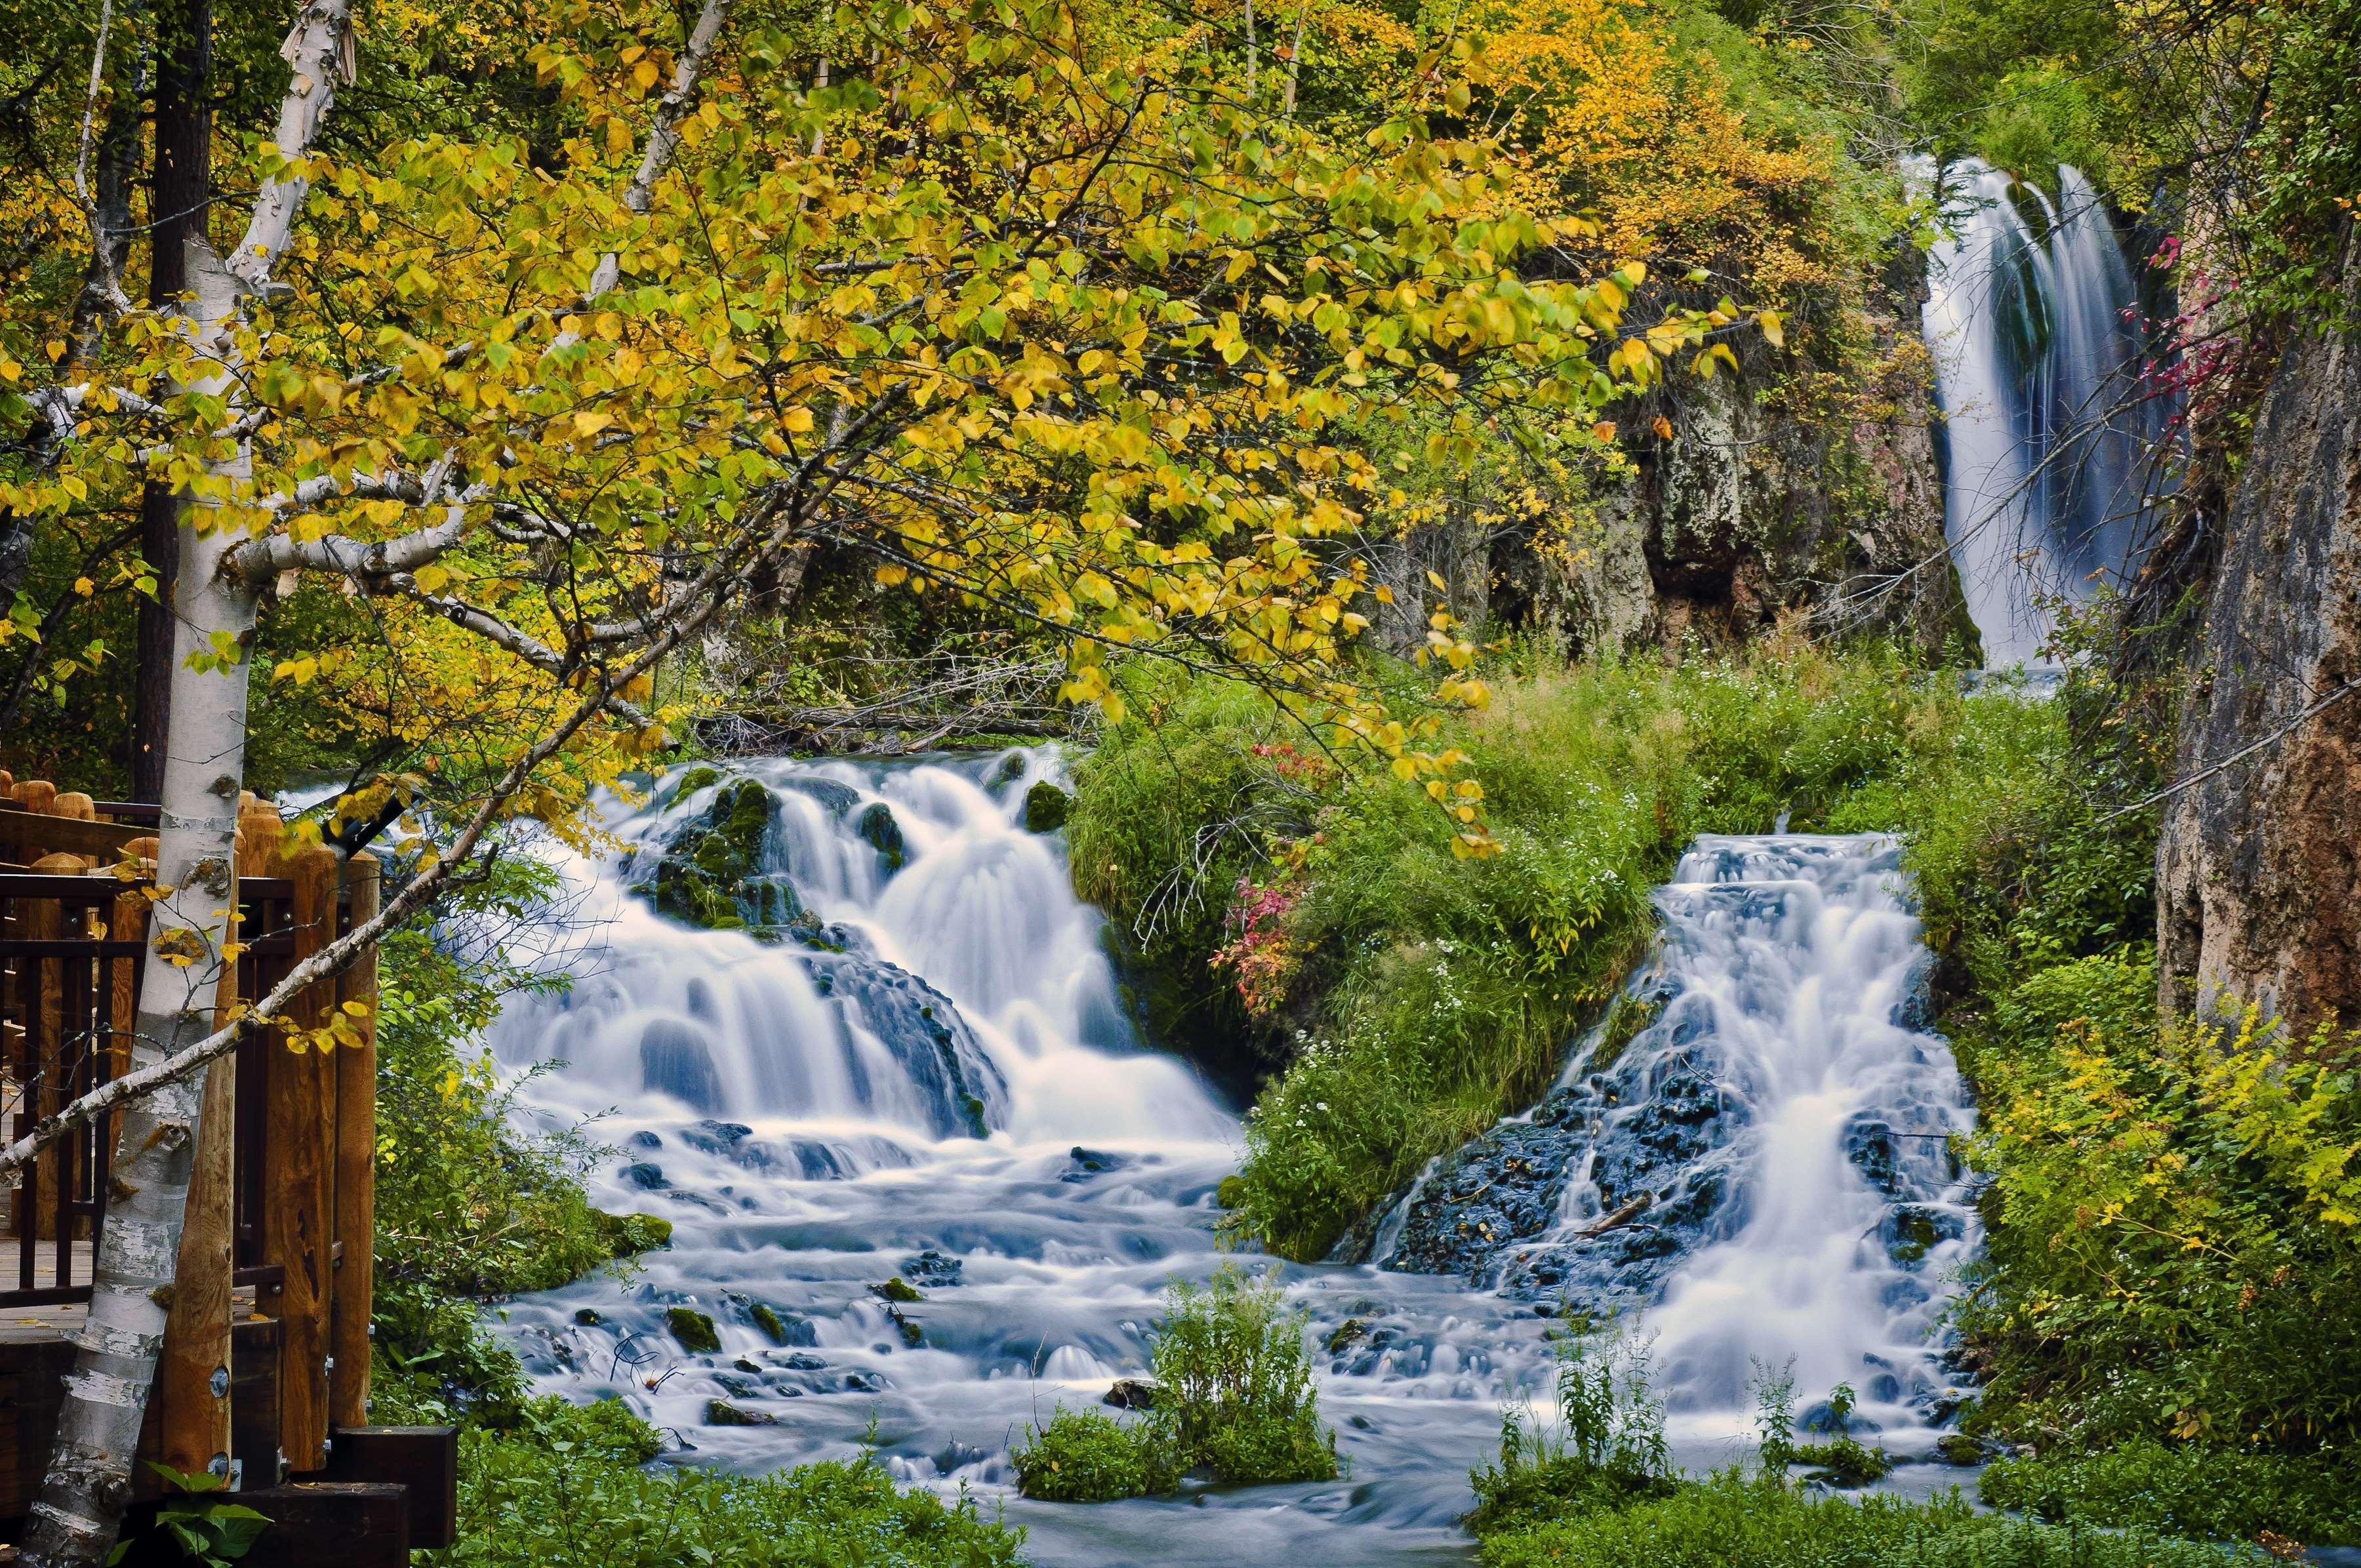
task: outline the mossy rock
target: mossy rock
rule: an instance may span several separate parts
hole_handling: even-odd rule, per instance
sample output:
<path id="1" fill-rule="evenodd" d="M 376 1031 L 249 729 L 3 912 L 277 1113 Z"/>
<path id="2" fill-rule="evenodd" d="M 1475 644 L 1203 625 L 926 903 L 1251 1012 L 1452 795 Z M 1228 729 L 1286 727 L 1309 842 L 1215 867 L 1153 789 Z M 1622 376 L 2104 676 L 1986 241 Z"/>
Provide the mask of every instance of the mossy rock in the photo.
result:
<path id="1" fill-rule="evenodd" d="M 1028 831 L 1042 834 L 1053 832 L 1065 826 L 1071 806 L 1071 798 L 1055 784 L 1043 781 L 1035 784 L 1026 794 L 1024 804 L 1024 824 Z"/>
<path id="2" fill-rule="evenodd" d="M 1958 1432 L 1945 1433 L 1936 1441 L 1935 1456 L 1946 1464 L 1961 1467 L 1969 1467 L 1982 1464 L 1987 1456 L 1984 1445 L 1975 1438 Z"/>
<path id="3" fill-rule="evenodd" d="M 873 803 L 863 810 L 856 823 L 856 831 L 876 850 L 889 872 L 900 870 L 906 863 L 906 844 L 891 806 L 881 801 Z"/>
<path id="4" fill-rule="evenodd" d="M 764 939 L 818 926 L 785 877 L 762 872 L 763 844 L 778 813 L 777 801 L 759 780 L 742 777 L 720 783 L 705 811 L 681 828 L 661 855 L 653 873 L 638 889 L 661 915 L 686 924 L 712 930 L 747 930 Z"/>
<path id="5" fill-rule="evenodd" d="M 687 1307 L 674 1307 L 666 1310 L 664 1316 L 669 1332 L 684 1349 L 693 1354 L 717 1353 L 721 1348 L 714 1321 L 707 1314 Z"/>
<path id="6" fill-rule="evenodd" d="M 1235 1212 L 1243 1208 L 1247 1197 L 1247 1185 L 1242 1174 L 1233 1173 L 1221 1179 L 1215 1189 L 1214 1199 L 1217 1205 L 1224 1210 Z"/>
<path id="7" fill-rule="evenodd" d="M 622 1258 L 668 1247 L 673 1234 L 673 1223 L 658 1216 L 642 1213 L 620 1214 L 594 1210 L 596 1223 L 601 1237 L 609 1245 L 614 1257 Z"/>
<path id="8" fill-rule="evenodd" d="M 898 1275 L 881 1284 L 873 1284 L 869 1288 L 872 1293 L 890 1303 L 906 1304 L 922 1301 L 926 1297 Z"/>
<path id="9" fill-rule="evenodd" d="M 766 1303 L 751 1301 L 747 1310 L 749 1321 L 776 1345 L 813 1347 L 818 1343 L 816 1331 L 808 1320 L 793 1313 L 782 1313 Z"/>
<path id="10" fill-rule="evenodd" d="M 701 765 L 690 769 L 681 776 L 675 795 L 675 799 L 683 798 L 719 782 L 721 776 L 719 770 L 708 765 Z"/>

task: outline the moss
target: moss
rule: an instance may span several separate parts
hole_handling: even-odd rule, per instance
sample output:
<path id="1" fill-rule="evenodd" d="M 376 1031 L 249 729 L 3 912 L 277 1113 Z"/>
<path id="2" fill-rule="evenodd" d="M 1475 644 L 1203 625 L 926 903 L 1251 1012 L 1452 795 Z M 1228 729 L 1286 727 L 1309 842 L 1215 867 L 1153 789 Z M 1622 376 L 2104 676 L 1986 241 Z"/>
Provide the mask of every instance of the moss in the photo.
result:
<path id="1" fill-rule="evenodd" d="M 877 850 L 889 872 L 900 870 L 906 861 L 906 844 L 891 806 L 883 802 L 875 802 L 863 810 L 856 824 L 856 831 Z"/>
<path id="2" fill-rule="evenodd" d="M 870 1288 L 871 1292 L 889 1303 L 905 1304 L 919 1302 L 925 1299 L 923 1294 L 898 1275 L 881 1284 L 873 1284 Z"/>
<path id="3" fill-rule="evenodd" d="M 1633 1039 L 1655 1023 L 1662 1014 L 1664 1005 L 1661 1001 L 1644 1000 L 1625 992 L 1619 992 L 1609 1009 L 1589 1064 L 1589 1070 L 1600 1073 L 1610 1069 Z"/>
<path id="4" fill-rule="evenodd" d="M 658 1216 L 642 1213 L 620 1214 L 594 1210 L 596 1224 L 616 1258 L 632 1257 L 646 1252 L 664 1249 L 670 1245 L 673 1231 L 672 1222 Z"/>
<path id="5" fill-rule="evenodd" d="M 669 1332 L 684 1349 L 693 1354 L 718 1353 L 721 1346 L 713 1320 L 707 1314 L 687 1307 L 674 1307 L 666 1310 L 664 1316 Z"/>
<path id="6" fill-rule="evenodd" d="M 1242 1206 L 1247 1195 L 1246 1181 L 1240 1174 L 1233 1173 L 1221 1179 L 1215 1190 L 1215 1203 L 1224 1210 L 1235 1211 Z"/>
<path id="7" fill-rule="evenodd" d="M 787 879 L 762 873 L 764 842 L 778 810 L 776 800 L 759 780 L 743 778 L 721 784 L 704 812 L 678 830 L 658 861 L 653 876 L 640 889 L 661 915 L 709 930 L 748 930 L 766 939 L 817 925 Z"/>
<path id="8" fill-rule="evenodd" d="M 682 798 L 718 783 L 721 776 L 719 770 L 710 766 L 698 766 L 690 769 L 681 776 L 674 798 Z"/>
<path id="9" fill-rule="evenodd" d="M 777 1311 L 767 1304 L 756 1302 L 749 1310 L 749 1315 L 756 1328 L 775 1344 L 785 1345 L 787 1342 L 787 1330 Z"/>
<path id="10" fill-rule="evenodd" d="M 1072 803 L 1067 794 L 1053 784 L 1042 780 L 1037 783 L 1027 792 L 1024 804 L 1024 824 L 1028 831 L 1042 834 L 1053 832 L 1065 826 Z"/>

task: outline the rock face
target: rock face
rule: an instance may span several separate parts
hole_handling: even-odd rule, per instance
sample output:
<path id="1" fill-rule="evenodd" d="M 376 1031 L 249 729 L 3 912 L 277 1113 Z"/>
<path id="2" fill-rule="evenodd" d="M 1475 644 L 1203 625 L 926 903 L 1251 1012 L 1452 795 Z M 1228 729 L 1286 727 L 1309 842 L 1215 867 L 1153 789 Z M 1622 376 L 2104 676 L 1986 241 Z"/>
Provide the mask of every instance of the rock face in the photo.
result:
<path id="1" fill-rule="evenodd" d="M 1554 627 L 1576 657 L 1677 649 L 1692 640 L 1723 647 L 1746 640 L 1793 610 L 1810 610 L 1828 629 L 1883 628 L 1931 656 L 1974 659 L 1977 641 L 1946 552 L 1938 436 L 1930 364 L 1916 326 L 1926 294 L 1924 258 L 1913 250 L 1896 258 L 1855 307 L 1815 330 L 1812 353 L 1780 355 L 1757 339 L 1748 343 L 1740 377 L 1678 374 L 1646 399 L 1613 410 L 1631 471 L 1593 482 L 1590 517 L 1563 545 L 1536 550 L 1497 530 L 1488 547 L 1438 528 L 1378 548 L 1377 572 L 1394 598 L 1378 620 L 1381 634 L 1397 649 L 1421 645 L 1437 601 L 1466 620 Z"/>
<path id="2" fill-rule="evenodd" d="M 2178 777 L 2196 781 L 2169 803 L 2158 850 L 2160 968 L 2168 1009 L 2258 1003 L 2301 1028 L 2333 1009 L 2349 1024 L 2361 1024 L 2361 335 L 2323 335 L 2301 341 L 2287 353 L 2256 427 L 2251 457 L 2233 499 L 2191 696 L 2183 713 Z M 2361 311 L 2361 237 L 2345 254 L 2345 312 Z"/>

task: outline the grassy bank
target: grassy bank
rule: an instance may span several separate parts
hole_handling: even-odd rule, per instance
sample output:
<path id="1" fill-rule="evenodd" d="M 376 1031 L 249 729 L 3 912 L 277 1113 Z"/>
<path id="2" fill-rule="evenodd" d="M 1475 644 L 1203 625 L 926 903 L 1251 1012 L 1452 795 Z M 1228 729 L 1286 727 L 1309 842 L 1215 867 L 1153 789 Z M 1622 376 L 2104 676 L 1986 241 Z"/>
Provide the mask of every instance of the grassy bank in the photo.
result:
<path id="1" fill-rule="evenodd" d="M 1962 698 L 1952 676 L 1919 674 L 1883 649 L 1844 657 L 1785 638 L 1736 659 L 1537 670 L 1500 682 L 1493 706 L 1446 732 L 1469 757 L 1500 852 L 1479 861 L 1455 858 L 1444 817 L 1422 795 L 1391 782 L 1350 780 L 1249 695 L 1222 687 L 1148 689 L 1080 774 L 1071 838 L 1079 885 L 1137 935 L 1134 970 L 1152 1022 L 1184 1049 L 1224 1026 L 1253 1032 L 1271 1069 L 1248 1124 L 1249 1156 L 1229 1194 L 1246 1228 L 1282 1256 L 1317 1258 L 1430 1159 L 1533 1099 L 1554 1071 L 1570 1036 L 1609 998 L 1653 929 L 1647 894 L 1697 833 L 1768 831 L 1784 813 L 1795 829 L 1882 826 L 1879 791 L 1926 764 L 1987 712 L 1997 724 L 2017 710 L 2006 698 Z"/>

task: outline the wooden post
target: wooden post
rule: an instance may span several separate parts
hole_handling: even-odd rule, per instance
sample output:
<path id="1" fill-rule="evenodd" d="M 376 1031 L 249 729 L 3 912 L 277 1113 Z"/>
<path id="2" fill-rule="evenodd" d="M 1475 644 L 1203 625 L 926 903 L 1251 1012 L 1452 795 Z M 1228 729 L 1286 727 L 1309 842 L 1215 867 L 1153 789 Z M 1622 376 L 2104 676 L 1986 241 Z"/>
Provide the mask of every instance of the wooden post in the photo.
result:
<path id="1" fill-rule="evenodd" d="M 319 1471 L 327 1463 L 329 1321 L 335 1210 L 334 1149 L 337 1104 L 333 1054 L 306 1048 L 299 1053 L 280 1046 L 272 1058 L 264 1137 L 264 1195 L 270 1214 L 265 1246 L 268 1261 L 283 1266 L 280 1444 L 293 1473 Z M 333 850 L 316 846 L 293 858 L 294 962 L 301 963 L 334 938 L 338 864 Z M 290 1021 L 297 1029 L 312 1030 L 324 1024 L 335 1000 L 333 984 L 306 988 L 290 1010 Z"/>
<path id="2" fill-rule="evenodd" d="M 373 944 L 340 977 L 335 990 L 339 1003 L 355 1002 L 368 1009 L 368 1016 L 355 1019 L 359 1042 L 334 1053 L 336 1101 L 335 1157 L 335 1237 L 340 1253 L 335 1266 L 331 1322 L 331 1425 L 367 1425 L 371 1370 L 370 1324 L 373 1310 L 374 1170 L 376 1148 L 376 1010 L 379 999 L 377 948 Z M 379 864 L 365 850 L 350 857 L 344 866 L 347 930 L 374 917 L 380 905 Z"/>
<path id="3" fill-rule="evenodd" d="M 38 978 L 28 1024 L 31 1064 L 39 1076 L 38 1096 L 27 1097 L 28 1120 L 61 1110 L 68 1098 L 70 1065 L 63 1037 L 65 1004 L 64 959 L 45 959 L 38 960 Z M 63 1140 L 27 1168 L 18 1201 L 29 1204 L 30 1234 L 41 1239 L 58 1238 L 61 1185 L 66 1178 Z M 41 898 L 29 902 L 25 919 L 25 935 L 31 939 L 57 940 L 70 936 L 62 903 Z M 84 869 L 79 856 L 54 853 L 37 860 L 30 869 L 39 874 L 79 876 Z"/>
<path id="4" fill-rule="evenodd" d="M 226 1056 L 206 1069 L 197 1152 L 185 1207 L 174 1285 L 153 1393 L 158 1417 L 159 1461 L 191 1475 L 212 1473 L 228 1481 L 232 1451 L 231 1363 L 236 1064 Z M 236 998 L 236 965 L 224 967 L 216 993 L 216 1025 L 225 1023 Z M 227 940 L 238 940 L 234 883 Z"/>

